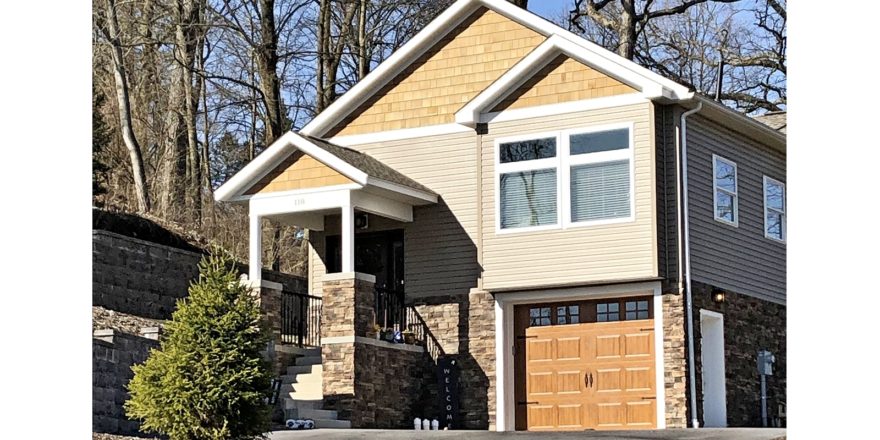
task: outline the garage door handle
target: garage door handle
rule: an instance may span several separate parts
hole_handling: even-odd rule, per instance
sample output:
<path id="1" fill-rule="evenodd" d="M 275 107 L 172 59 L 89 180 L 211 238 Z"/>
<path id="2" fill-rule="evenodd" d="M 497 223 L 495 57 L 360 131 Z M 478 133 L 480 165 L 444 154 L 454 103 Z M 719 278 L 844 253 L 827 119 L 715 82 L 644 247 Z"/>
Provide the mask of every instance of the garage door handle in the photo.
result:
<path id="1" fill-rule="evenodd" d="M 589 373 L 589 377 L 590 387 L 594 386 L 593 385 L 593 376 L 591 372 Z"/>
<path id="2" fill-rule="evenodd" d="M 584 379 L 585 387 L 589 388 L 590 387 L 588 377 L 588 373 L 585 372 Z"/>

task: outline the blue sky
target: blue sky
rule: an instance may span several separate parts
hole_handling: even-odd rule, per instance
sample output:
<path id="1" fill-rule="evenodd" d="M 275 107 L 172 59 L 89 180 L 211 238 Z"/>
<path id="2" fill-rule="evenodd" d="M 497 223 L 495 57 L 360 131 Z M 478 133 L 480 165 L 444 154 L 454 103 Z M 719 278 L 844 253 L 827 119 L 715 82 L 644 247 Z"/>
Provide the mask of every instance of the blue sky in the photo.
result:
<path id="1" fill-rule="evenodd" d="M 566 16 L 568 10 L 572 8 L 573 2 L 572 0 L 530 0 L 528 7 L 529 10 L 553 22 L 559 16 L 561 11 L 566 11 Z"/>

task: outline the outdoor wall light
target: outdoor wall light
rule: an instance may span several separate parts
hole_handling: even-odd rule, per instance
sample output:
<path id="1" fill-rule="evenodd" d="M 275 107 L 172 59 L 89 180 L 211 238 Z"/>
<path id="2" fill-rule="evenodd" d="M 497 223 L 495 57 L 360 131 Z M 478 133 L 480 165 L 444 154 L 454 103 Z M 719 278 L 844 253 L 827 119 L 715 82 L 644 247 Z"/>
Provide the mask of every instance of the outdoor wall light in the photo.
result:
<path id="1" fill-rule="evenodd" d="M 725 302 L 725 298 L 726 292 L 722 289 L 715 287 L 714 289 L 713 287 L 711 294 L 712 300 L 716 303 L 723 303 Z"/>

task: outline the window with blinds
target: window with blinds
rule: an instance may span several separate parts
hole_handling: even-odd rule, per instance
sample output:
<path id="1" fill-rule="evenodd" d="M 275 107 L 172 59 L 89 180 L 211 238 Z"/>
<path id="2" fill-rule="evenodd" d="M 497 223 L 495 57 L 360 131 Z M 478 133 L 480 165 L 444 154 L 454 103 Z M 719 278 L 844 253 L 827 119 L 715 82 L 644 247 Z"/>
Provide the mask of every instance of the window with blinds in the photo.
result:
<path id="1" fill-rule="evenodd" d="M 617 129 L 574 134 L 570 136 L 570 152 L 569 156 L 570 170 L 570 222 L 575 223 L 626 218 L 631 216 L 630 133 L 629 128 Z"/>
<path id="2" fill-rule="evenodd" d="M 501 140 L 496 144 L 498 153 L 496 165 L 498 197 L 498 227 L 500 231 L 518 231 L 566 226 L 576 226 L 632 218 L 632 153 L 631 124 L 623 127 L 566 131 L 544 136 L 537 135 L 534 139 Z"/>

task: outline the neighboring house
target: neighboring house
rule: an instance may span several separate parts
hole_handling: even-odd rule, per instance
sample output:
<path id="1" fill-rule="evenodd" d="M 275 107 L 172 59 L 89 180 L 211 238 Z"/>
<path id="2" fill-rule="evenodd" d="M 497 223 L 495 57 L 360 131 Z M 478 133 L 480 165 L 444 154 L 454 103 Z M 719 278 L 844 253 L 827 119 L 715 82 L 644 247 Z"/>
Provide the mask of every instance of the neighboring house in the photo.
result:
<path id="1" fill-rule="evenodd" d="M 399 400 L 413 405 L 419 396 L 397 395 L 395 357 L 410 354 L 366 337 L 375 321 L 417 325 L 441 353 L 457 360 L 461 370 L 454 427 L 506 430 L 627 429 L 702 426 L 761 426 L 759 349 L 775 354 L 774 375 L 767 378 L 771 422 L 785 401 L 786 251 L 786 135 L 703 97 L 503 0 L 460 0 L 299 132 L 287 133 L 215 192 L 217 200 L 247 204 L 251 218 L 251 268 L 260 268 L 260 218 L 308 228 L 310 294 L 324 297 L 321 318 L 323 378 L 319 405 L 356 426 L 410 426 L 418 411 L 382 409 Z M 253 285 L 271 290 L 252 273 Z M 399 381 L 420 380 L 410 373 Z"/>

